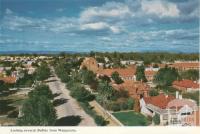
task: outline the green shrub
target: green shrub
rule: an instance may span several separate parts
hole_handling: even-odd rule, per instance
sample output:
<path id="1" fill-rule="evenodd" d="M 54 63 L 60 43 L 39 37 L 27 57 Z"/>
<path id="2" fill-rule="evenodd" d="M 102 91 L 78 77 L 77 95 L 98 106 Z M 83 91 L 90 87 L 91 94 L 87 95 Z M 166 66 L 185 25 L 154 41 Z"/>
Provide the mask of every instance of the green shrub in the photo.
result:
<path id="1" fill-rule="evenodd" d="M 124 103 L 120 103 L 120 110 L 127 110 L 128 108 L 128 106 L 126 102 L 122 102 Z"/>
<path id="2" fill-rule="evenodd" d="M 157 114 L 156 113 L 153 117 L 153 122 L 157 125 L 161 124 L 160 123 L 160 116 Z"/>
<path id="3" fill-rule="evenodd" d="M 111 106 L 111 110 L 115 112 L 118 111 L 120 111 L 120 105 L 115 103 Z"/>
<path id="4" fill-rule="evenodd" d="M 132 98 L 128 98 L 127 103 L 128 109 L 131 110 L 133 109 L 134 103 L 134 99 Z"/>
<path id="5" fill-rule="evenodd" d="M 95 118 L 95 123 L 99 126 L 105 126 L 107 123 L 102 116 L 96 115 Z"/>

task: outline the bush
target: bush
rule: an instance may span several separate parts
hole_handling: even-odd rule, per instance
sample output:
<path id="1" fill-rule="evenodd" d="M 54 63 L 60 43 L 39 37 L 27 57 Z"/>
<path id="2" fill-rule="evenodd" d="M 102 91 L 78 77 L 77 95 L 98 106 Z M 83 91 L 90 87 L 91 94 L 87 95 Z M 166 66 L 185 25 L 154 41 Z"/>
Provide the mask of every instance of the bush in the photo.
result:
<path id="1" fill-rule="evenodd" d="M 120 105 L 116 103 L 115 103 L 111 106 L 111 110 L 115 112 L 118 111 L 120 111 Z"/>
<path id="2" fill-rule="evenodd" d="M 113 80 L 114 80 L 116 84 L 120 84 L 124 82 L 120 77 L 118 72 L 113 72 L 111 76 Z"/>
<path id="3" fill-rule="evenodd" d="M 159 92 L 157 90 L 153 89 L 151 91 L 150 89 L 149 95 L 151 96 L 155 96 L 159 95 Z"/>
<path id="4" fill-rule="evenodd" d="M 131 110 L 132 110 L 134 105 L 134 101 L 133 98 L 128 98 L 127 103 L 128 109 Z"/>
<path id="5" fill-rule="evenodd" d="M 105 126 L 107 123 L 102 116 L 96 115 L 95 118 L 95 123 L 99 126 Z"/>
<path id="6" fill-rule="evenodd" d="M 120 110 L 127 110 L 128 108 L 128 106 L 126 102 L 122 102 L 124 103 L 120 103 Z"/>
<path id="7" fill-rule="evenodd" d="M 79 101 L 90 101 L 94 100 L 95 96 L 94 98 L 94 95 L 93 95 L 83 87 L 80 88 L 76 90 L 72 90 L 70 93 L 71 96 L 75 98 Z"/>
<path id="8" fill-rule="evenodd" d="M 153 117 L 153 122 L 157 125 L 161 124 L 160 123 L 160 116 L 157 114 L 156 113 Z"/>
<path id="9" fill-rule="evenodd" d="M 30 92 L 29 91 L 29 95 L 28 93 L 29 97 L 40 96 L 45 96 L 49 99 L 51 99 L 49 100 L 53 99 L 53 95 L 50 89 L 49 90 L 49 86 L 45 85 L 39 85 L 35 87 L 35 89 Z"/>

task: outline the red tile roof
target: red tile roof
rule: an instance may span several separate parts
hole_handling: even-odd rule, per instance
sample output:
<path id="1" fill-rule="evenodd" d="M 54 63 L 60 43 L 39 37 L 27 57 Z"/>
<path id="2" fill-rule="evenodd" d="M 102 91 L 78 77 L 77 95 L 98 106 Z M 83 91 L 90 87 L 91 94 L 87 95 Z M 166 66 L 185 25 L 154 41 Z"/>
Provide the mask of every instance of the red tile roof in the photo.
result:
<path id="1" fill-rule="evenodd" d="M 174 99 L 175 99 L 175 97 L 171 95 L 169 95 L 167 96 L 162 93 L 162 94 L 157 95 L 159 96 L 145 97 L 143 98 L 146 104 L 151 104 L 158 107 L 162 109 L 165 109 L 167 107 L 168 103 Z"/>
<path id="2" fill-rule="evenodd" d="M 148 92 L 150 88 L 147 84 L 140 81 L 126 80 L 125 79 L 124 83 L 120 84 L 112 84 L 113 88 L 117 89 L 118 90 L 127 90 L 130 96 L 134 98 L 136 98 L 138 94 L 139 95 L 145 93 L 143 92 Z"/>
<path id="3" fill-rule="evenodd" d="M 157 72 L 158 71 L 149 70 L 145 70 L 145 76 L 154 76 Z"/>
<path id="4" fill-rule="evenodd" d="M 179 81 L 175 81 L 171 84 L 179 87 L 190 88 L 199 88 L 199 84 L 194 82 L 191 80 L 183 80 Z"/>
<path id="5" fill-rule="evenodd" d="M 103 69 L 98 71 L 97 73 L 100 75 L 106 75 L 110 77 L 111 76 L 113 72 L 118 72 L 121 77 L 131 77 L 135 75 L 136 71 L 136 66 L 131 66 L 127 68 L 121 68 L 113 69 L 115 68 L 111 69 Z"/>
<path id="6" fill-rule="evenodd" d="M 0 78 L 0 80 L 5 81 L 3 82 L 8 83 L 12 84 L 16 82 L 16 77 L 12 77 L 8 76 L 9 77 L 4 77 Z"/>
<path id="7" fill-rule="evenodd" d="M 195 68 L 199 68 L 199 62 L 181 62 L 179 63 L 175 63 L 170 66 L 172 67 L 179 68 L 183 67 L 188 68 L 194 67 Z"/>

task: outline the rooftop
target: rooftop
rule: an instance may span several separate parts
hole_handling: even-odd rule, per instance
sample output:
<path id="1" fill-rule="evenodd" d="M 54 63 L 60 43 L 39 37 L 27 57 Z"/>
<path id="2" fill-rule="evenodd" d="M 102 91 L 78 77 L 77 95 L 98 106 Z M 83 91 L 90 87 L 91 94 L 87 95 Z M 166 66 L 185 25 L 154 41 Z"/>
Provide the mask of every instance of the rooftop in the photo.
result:
<path id="1" fill-rule="evenodd" d="M 189 80 L 183 80 L 177 81 L 177 80 L 173 82 L 173 85 L 186 88 L 199 88 L 199 84 L 194 82 L 195 81 Z"/>
<path id="2" fill-rule="evenodd" d="M 151 104 L 158 107 L 162 109 L 165 109 L 167 107 L 168 103 L 174 99 L 175 99 L 175 97 L 171 95 L 164 95 L 163 93 L 161 94 L 157 95 L 159 96 L 144 97 L 144 100 L 146 104 Z"/>

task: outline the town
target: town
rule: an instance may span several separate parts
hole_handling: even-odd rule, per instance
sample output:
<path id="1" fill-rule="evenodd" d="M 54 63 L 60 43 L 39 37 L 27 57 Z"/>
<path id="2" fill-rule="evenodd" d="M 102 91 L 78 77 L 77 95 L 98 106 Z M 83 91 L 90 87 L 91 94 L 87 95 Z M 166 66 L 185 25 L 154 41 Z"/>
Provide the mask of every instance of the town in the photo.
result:
<path id="1" fill-rule="evenodd" d="M 70 54 L 62 52 L 63 53 L 52 55 L 27 54 L 15 55 L 0 55 L 0 125 L 3 126 L 200 126 L 199 96 L 200 88 L 199 72 L 200 66 L 198 54 L 158 53 L 121 53 L 117 52 L 109 53 L 92 52 L 88 53 L 80 53 Z"/>

